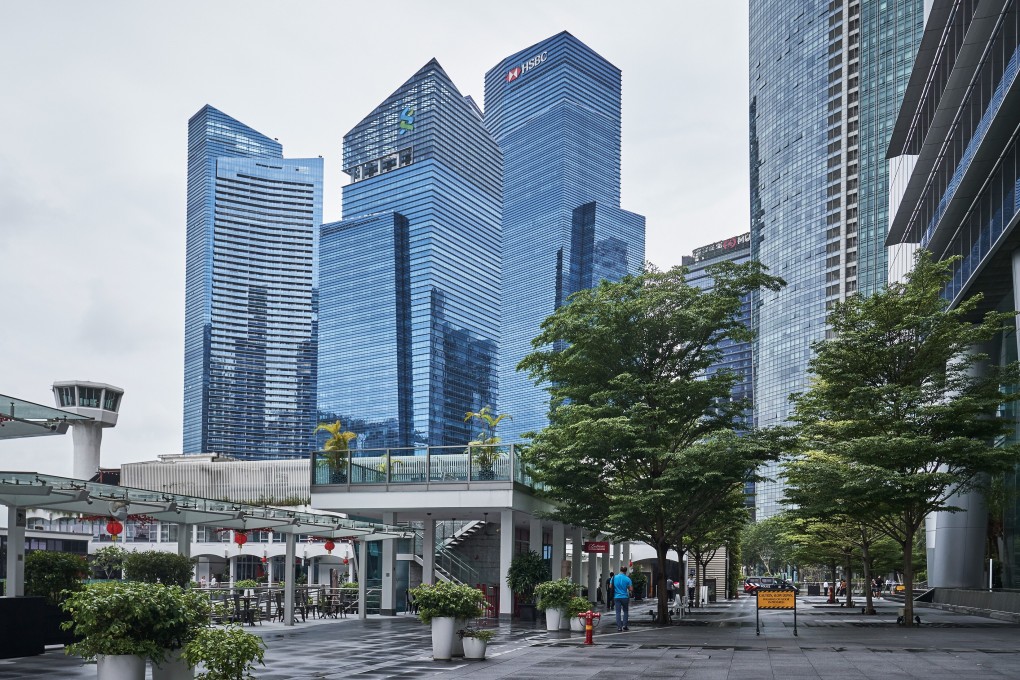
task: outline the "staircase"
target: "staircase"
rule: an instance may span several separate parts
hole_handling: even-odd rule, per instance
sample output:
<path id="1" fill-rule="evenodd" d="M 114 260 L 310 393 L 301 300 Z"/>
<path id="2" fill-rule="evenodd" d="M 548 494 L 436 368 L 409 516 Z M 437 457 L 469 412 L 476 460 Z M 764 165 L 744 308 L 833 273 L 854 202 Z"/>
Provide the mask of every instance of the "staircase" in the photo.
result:
<path id="1" fill-rule="evenodd" d="M 478 583 L 478 572 L 465 560 L 455 553 L 455 549 L 484 528 L 485 521 L 458 521 L 436 522 L 436 543 L 434 560 L 436 576 L 441 580 L 462 585 L 474 585 Z M 404 559 L 409 559 L 424 567 L 423 548 L 424 543 L 422 529 L 415 528 L 412 552 L 409 556 L 400 556 Z"/>

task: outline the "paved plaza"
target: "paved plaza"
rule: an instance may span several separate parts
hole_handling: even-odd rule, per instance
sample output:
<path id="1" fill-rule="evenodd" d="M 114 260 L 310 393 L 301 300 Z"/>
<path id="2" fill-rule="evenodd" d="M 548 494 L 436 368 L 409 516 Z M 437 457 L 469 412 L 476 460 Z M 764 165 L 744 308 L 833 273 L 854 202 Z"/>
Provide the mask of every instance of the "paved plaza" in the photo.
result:
<path id="1" fill-rule="evenodd" d="M 317 678 L 552 678 L 563 680 L 595 678 L 682 678 L 686 680 L 737 680 L 821 678 L 835 680 L 922 678 L 929 680 L 969 680 L 973 678 L 1020 678 L 1020 625 L 933 609 L 918 609 L 923 626 L 907 630 L 895 625 L 898 603 L 878 602 L 878 616 L 869 616 L 832 605 L 817 597 L 798 597 L 798 636 L 793 635 L 793 613 L 769 611 L 761 613 L 761 636 L 756 635 L 754 598 L 742 597 L 732 602 L 711 604 L 669 627 L 652 626 L 647 613 L 654 603 L 632 605 L 631 631 L 596 633 L 594 647 L 583 647 L 581 634 L 547 633 L 539 627 L 501 625 L 484 661 L 432 662 L 429 629 L 410 617 L 308 621 L 289 628 L 274 623 L 250 628 L 267 642 L 266 667 L 257 669 L 256 676 L 268 680 L 299 680 Z M 31 678 L 96 678 L 95 666 L 53 650 L 40 657 L 0 661 L 0 680 Z"/>

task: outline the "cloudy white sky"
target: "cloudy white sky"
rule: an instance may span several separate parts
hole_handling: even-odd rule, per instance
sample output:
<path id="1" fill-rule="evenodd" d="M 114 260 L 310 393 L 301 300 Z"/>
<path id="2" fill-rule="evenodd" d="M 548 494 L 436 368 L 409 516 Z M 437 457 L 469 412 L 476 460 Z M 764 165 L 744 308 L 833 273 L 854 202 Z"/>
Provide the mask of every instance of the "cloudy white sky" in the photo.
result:
<path id="1" fill-rule="evenodd" d="M 623 70 L 623 207 L 647 216 L 647 258 L 663 268 L 675 264 L 695 247 L 747 230 L 747 3 L 736 0 L 617 0 L 484 2 L 480 0 L 301 1 L 296 2 L 177 0 L 170 2 L 0 1 L 0 130 L 5 138 L 0 145 L 0 393 L 49 404 L 53 380 L 84 379 L 116 384 L 126 389 L 119 426 L 104 435 L 104 467 L 181 451 L 187 119 L 207 102 L 281 142 L 287 157 L 325 157 L 325 220 L 341 217 L 341 143 L 343 134 L 431 58 L 435 56 L 463 92 L 483 101 L 483 73 L 506 56 L 562 30 L 568 30 Z M 0 442 L 0 468 L 70 474 L 71 442 L 69 436 Z"/>

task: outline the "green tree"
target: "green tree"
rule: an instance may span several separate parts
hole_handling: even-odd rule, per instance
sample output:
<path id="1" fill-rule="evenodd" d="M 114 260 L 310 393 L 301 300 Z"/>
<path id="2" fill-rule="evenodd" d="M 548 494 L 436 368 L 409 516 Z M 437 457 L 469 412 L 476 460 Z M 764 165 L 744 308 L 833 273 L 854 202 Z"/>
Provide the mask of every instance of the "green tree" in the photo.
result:
<path id="1" fill-rule="evenodd" d="M 513 420 L 509 414 L 495 415 L 491 407 L 487 405 L 478 412 L 469 412 L 465 414 L 464 422 L 476 421 L 481 425 L 482 429 L 474 440 L 470 441 L 468 452 L 471 453 L 471 447 L 476 447 L 473 453 L 474 462 L 481 466 L 481 479 L 492 479 L 494 475 L 493 466 L 500 456 L 498 445 L 502 439 L 496 434 L 499 424 L 505 419 Z"/>
<path id="2" fill-rule="evenodd" d="M 999 409 L 1020 397 L 1001 388 L 1020 382 L 1020 367 L 979 366 L 989 357 L 977 349 L 1013 327 L 1014 313 L 982 312 L 981 295 L 971 297 L 950 310 L 941 293 L 951 278 L 954 259 L 938 262 L 922 251 L 905 283 L 897 283 L 870 297 L 854 296 L 836 305 L 828 320 L 834 337 L 815 344 L 810 369 L 814 376 L 810 390 L 793 398 L 805 450 L 825 452 L 806 474 L 813 475 L 813 489 L 823 486 L 845 513 L 890 536 L 902 549 L 906 625 L 912 625 L 914 539 L 929 513 L 955 510 L 951 496 L 979 488 L 985 474 L 1006 469 L 1020 459 L 1020 446 L 995 446 L 996 440 L 1013 431 L 1014 424 Z"/>
<path id="3" fill-rule="evenodd" d="M 551 393 L 550 424 L 535 437 L 526 454 L 538 479 L 546 483 L 563 522 L 605 532 L 617 538 L 644 541 L 656 550 L 658 564 L 659 620 L 666 620 L 665 565 L 668 548 L 703 514 L 710 513 L 763 462 L 774 457 L 773 435 L 738 437 L 730 429 L 746 404 L 729 399 L 735 376 L 729 371 L 707 372 L 720 355 L 717 344 L 725 339 L 749 340 L 752 332 L 738 319 L 743 297 L 762 286 L 776 291 L 783 282 L 764 273 L 759 264 L 722 263 L 709 268 L 715 286 L 705 291 L 687 284 L 682 266 L 663 272 L 653 270 L 578 292 L 544 322 L 531 354 L 518 365 Z"/>
<path id="4" fill-rule="evenodd" d="M 330 469 L 330 482 L 346 482 L 347 462 L 350 450 L 350 442 L 358 437 L 356 433 L 344 430 L 340 419 L 332 423 L 321 423 L 314 429 L 316 433 L 322 431 L 330 435 L 323 445 L 323 449 L 326 453 L 325 457 Z"/>
<path id="5" fill-rule="evenodd" d="M 782 570 L 780 566 L 792 562 L 794 546 L 788 539 L 787 526 L 782 515 L 775 516 L 746 524 L 740 534 L 741 555 L 745 566 L 754 571 L 762 568 L 766 576 Z"/>
<path id="6" fill-rule="evenodd" d="M 103 578 L 108 579 L 112 579 L 116 573 L 122 571 L 124 561 L 127 551 L 115 545 L 111 545 L 98 549 L 92 556 L 92 565 L 95 570 L 102 573 Z"/>
<path id="7" fill-rule="evenodd" d="M 709 563 L 722 547 L 736 544 L 740 533 L 749 520 L 749 514 L 745 504 L 744 488 L 733 488 L 728 497 L 721 502 L 714 512 L 702 515 L 695 523 L 688 527 L 685 534 L 676 547 L 678 555 L 683 555 L 685 550 L 694 558 L 696 586 L 701 586 Z M 700 607 L 700 599 L 693 606 Z"/>

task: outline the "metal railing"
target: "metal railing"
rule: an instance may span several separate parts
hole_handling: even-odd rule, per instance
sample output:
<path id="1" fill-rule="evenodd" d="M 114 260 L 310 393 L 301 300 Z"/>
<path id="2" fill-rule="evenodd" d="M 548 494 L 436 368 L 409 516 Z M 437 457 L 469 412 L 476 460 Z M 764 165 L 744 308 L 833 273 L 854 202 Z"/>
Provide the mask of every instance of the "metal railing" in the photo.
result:
<path id="1" fill-rule="evenodd" d="M 377 449 L 356 449 L 344 452 L 320 451 L 311 455 L 311 482 L 312 486 L 327 485 L 357 486 L 362 485 L 383 485 L 392 486 L 460 483 L 511 482 L 522 484 L 531 488 L 538 488 L 520 457 L 517 445 L 511 444 Z"/>

